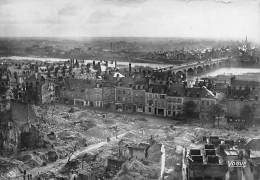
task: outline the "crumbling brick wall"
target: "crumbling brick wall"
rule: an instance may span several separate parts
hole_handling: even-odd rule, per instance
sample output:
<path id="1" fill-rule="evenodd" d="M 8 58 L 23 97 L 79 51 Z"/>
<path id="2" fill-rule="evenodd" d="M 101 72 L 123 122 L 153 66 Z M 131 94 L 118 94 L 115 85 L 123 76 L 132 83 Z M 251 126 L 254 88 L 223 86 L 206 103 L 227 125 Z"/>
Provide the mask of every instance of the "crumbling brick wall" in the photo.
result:
<path id="1" fill-rule="evenodd" d="M 10 111 L 6 111 L 8 112 L 4 112 L 0 113 L 1 118 L 0 125 L 0 154 L 7 154 L 16 152 L 18 148 L 19 140 L 19 130 L 11 119 Z"/>

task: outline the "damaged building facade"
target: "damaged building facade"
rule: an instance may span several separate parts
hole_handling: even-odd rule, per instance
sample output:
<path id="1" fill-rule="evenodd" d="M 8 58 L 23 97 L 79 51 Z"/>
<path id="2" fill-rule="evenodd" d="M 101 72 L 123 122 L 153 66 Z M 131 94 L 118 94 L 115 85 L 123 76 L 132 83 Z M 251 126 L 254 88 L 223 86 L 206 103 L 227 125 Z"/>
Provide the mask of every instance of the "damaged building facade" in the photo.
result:
<path id="1" fill-rule="evenodd" d="M 42 136 L 38 129 L 36 115 L 35 115 L 31 105 L 25 104 L 23 103 L 11 102 L 10 109 L 1 113 L 0 132 L 0 150 L 2 154 L 9 154 L 14 153 L 24 148 L 28 149 L 37 147 L 41 147 L 43 145 Z"/>

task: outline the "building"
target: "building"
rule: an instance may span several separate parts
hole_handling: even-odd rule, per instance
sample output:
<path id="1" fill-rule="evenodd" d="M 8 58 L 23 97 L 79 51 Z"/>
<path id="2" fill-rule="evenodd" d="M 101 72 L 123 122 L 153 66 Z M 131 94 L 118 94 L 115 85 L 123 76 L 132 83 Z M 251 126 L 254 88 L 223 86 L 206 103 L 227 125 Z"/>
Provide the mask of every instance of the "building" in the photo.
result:
<path id="1" fill-rule="evenodd" d="M 238 99 L 254 99 L 258 100 L 258 98 L 260 94 L 260 84 L 259 80 L 255 80 L 247 79 L 245 78 L 241 79 L 242 77 L 241 76 L 239 80 L 238 77 L 232 77 L 231 80 L 231 85 L 228 89 L 228 91 L 227 93 L 229 98 Z"/>
<path id="2" fill-rule="evenodd" d="M 12 94 L 10 90 L 11 89 L 7 89 L 3 88 L 1 89 L 0 90 L 0 112 L 2 112 L 10 110 L 10 104 L 12 96 Z"/>
<path id="3" fill-rule="evenodd" d="M 148 114 L 156 115 L 166 117 L 167 113 L 167 105 L 166 107 L 167 102 L 166 98 L 167 94 L 165 93 L 160 93 L 146 92 L 145 95 L 145 100 L 146 104 L 145 109 L 145 113 Z"/>
<path id="4" fill-rule="evenodd" d="M 184 85 L 175 84 L 173 84 L 168 88 L 166 100 L 167 100 L 167 117 L 176 117 L 180 116 L 183 112 L 184 94 L 184 90 L 186 89 L 182 86 Z"/>
<path id="5" fill-rule="evenodd" d="M 47 81 L 45 81 L 41 86 L 41 92 L 40 90 L 41 96 L 41 100 L 40 100 L 42 104 L 51 103 L 55 101 L 55 86 L 56 86 L 53 82 Z"/>
<path id="6" fill-rule="evenodd" d="M 65 79 L 64 86 L 61 90 L 60 94 L 61 98 L 64 102 L 80 106 L 86 106 L 87 104 L 87 99 L 90 100 L 88 97 L 89 97 L 88 92 L 88 90 L 93 88 L 96 87 L 96 82 L 91 80 L 80 79 L 76 79 L 68 78 L 69 79 Z M 90 104 L 90 101 L 89 102 Z"/>
<path id="7" fill-rule="evenodd" d="M 146 87 L 142 84 L 135 84 L 133 88 L 133 111 L 136 112 L 145 112 L 145 91 L 144 87 Z"/>
<path id="8" fill-rule="evenodd" d="M 260 140 L 258 139 L 250 139 L 246 145 L 247 154 L 248 158 L 248 162 L 246 174 L 247 177 L 251 177 L 251 179 L 259 179 L 260 177 Z"/>
<path id="9" fill-rule="evenodd" d="M 156 81 L 154 82 L 150 82 L 149 81 L 148 90 L 145 94 L 145 102 L 146 104 L 145 109 L 145 113 L 154 115 L 166 117 L 167 113 L 167 103 L 166 98 L 167 94 L 167 86 L 165 81 Z"/>
<path id="10" fill-rule="evenodd" d="M 103 95 L 102 93 L 103 108 L 108 109 L 112 109 L 114 108 L 115 100 L 115 84 L 112 82 L 107 82 L 103 81 L 102 86 L 102 91 Z"/>
<path id="11" fill-rule="evenodd" d="M 185 95 L 184 102 L 193 101 L 196 105 L 196 107 L 195 112 L 198 113 L 200 119 L 204 120 L 208 120 L 209 118 L 209 110 L 211 106 L 217 103 L 217 100 L 215 95 L 205 87 L 195 87 L 191 88 L 186 88 L 185 91 Z"/>
<path id="12" fill-rule="evenodd" d="M 182 167 L 185 167 L 184 172 L 185 176 L 184 179 L 191 180 L 226 180 L 225 178 L 228 171 L 228 167 L 226 163 L 224 162 L 223 157 L 218 154 L 217 155 L 216 149 L 214 145 L 207 144 L 201 149 L 190 149 L 184 152 L 184 166 Z"/>
<path id="13" fill-rule="evenodd" d="M 55 99 L 55 84 L 52 82 L 45 79 L 44 77 L 37 73 L 34 73 L 36 74 L 30 76 L 30 77 L 25 80 L 25 92 L 22 94 L 24 95 L 23 100 L 24 102 L 28 102 L 34 104 L 39 104 L 52 103 Z"/>
<path id="14" fill-rule="evenodd" d="M 245 122 L 246 120 L 241 118 L 241 113 L 243 109 L 243 108 L 247 106 L 251 108 L 253 113 L 253 119 L 258 120 L 256 119 L 260 119 L 260 102 L 252 99 L 250 100 L 229 99 L 228 99 L 225 101 L 226 109 L 226 115 L 227 121 L 231 127 L 237 128 L 241 126 L 243 126 L 244 128 Z"/>
<path id="15" fill-rule="evenodd" d="M 119 85 L 115 87 L 115 107 L 116 111 L 122 112 L 123 111 L 129 112 L 133 112 L 133 90 L 131 86 L 121 86 L 121 84 L 119 84 Z"/>
<path id="16" fill-rule="evenodd" d="M 11 75 L 9 69 L 8 71 L 8 66 L 6 65 L 1 65 L 0 68 L 0 89 L 3 88 L 9 88 L 10 86 L 10 77 Z"/>
<path id="17" fill-rule="evenodd" d="M 38 123 L 37 118 L 33 110 L 31 105 L 25 103 L 11 102 L 11 106 L 10 110 L 4 112 L 0 112 L 1 119 L 0 124 L 0 154 L 7 154 L 17 152 L 21 148 L 27 148 L 42 147 L 43 144 L 42 137 L 36 125 Z"/>
<path id="18" fill-rule="evenodd" d="M 182 114 L 183 110 L 183 107 L 184 97 L 178 97 L 170 96 L 166 96 L 167 106 L 167 117 L 175 117 L 181 114 Z"/>
<path id="19" fill-rule="evenodd" d="M 103 85 L 101 83 L 97 83 L 95 87 L 94 88 L 90 88 L 86 89 L 86 104 L 87 106 L 100 108 L 103 107 L 103 90 L 101 86 Z"/>

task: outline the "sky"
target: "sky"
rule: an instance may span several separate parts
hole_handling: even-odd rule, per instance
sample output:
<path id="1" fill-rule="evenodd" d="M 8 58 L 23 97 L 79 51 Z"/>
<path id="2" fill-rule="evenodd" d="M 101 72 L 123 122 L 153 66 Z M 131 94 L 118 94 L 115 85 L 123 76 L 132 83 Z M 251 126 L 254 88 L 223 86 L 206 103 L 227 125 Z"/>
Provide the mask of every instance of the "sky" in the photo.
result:
<path id="1" fill-rule="evenodd" d="M 260 0 L 0 0 L 0 36 L 4 37 L 21 36 L 32 36 L 65 37 L 80 37 L 84 36 L 88 37 L 99 36 L 103 37 L 120 36 L 165 37 L 182 37 L 205 38 L 242 40 L 247 36 L 250 41 L 260 42 Z"/>

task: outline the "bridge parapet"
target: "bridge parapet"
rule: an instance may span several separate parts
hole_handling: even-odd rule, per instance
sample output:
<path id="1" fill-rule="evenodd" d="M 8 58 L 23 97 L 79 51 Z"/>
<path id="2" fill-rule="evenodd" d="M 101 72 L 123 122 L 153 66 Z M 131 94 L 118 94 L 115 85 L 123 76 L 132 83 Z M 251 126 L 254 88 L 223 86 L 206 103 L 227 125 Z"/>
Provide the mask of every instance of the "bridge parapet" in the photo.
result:
<path id="1" fill-rule="evenodd" d="M 191 68 L 198 68 L 200 65 L 203 69 L 203 67 L 208 65 L 208 66 L 219 64 L 221 62 L 226 61 L 230 59 L 230 57 L 225 57 L 223 58 L 219 58 L 213 59 L 202 61 L 185 64 L 178 65 L 174 65 L 162 68 L 156 69 L 154 70 L 157 71 L 161 71 L 159 72 L 168 71 L 181 71 L 179 70 L 183 71 L 186 70 L 186 71 Z"/>

